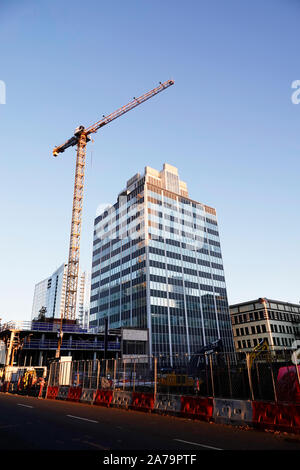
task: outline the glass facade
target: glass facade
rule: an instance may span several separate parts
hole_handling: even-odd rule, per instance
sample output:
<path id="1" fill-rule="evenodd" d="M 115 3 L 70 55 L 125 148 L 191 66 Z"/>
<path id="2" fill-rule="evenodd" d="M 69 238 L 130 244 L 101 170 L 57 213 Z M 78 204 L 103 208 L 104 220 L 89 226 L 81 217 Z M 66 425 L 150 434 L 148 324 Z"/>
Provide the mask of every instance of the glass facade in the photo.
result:
<path id="1" fill-rule="evenodd" d="M 64 263 L 48 278 L 40 282 L 35 286 L 32 310 L 32 320 L 37 320 L 42 307 L 46 308 L 45 314 L 46 318 L 53 318 L 60 319 L 64 314 L 66 290 L 67 268 L 67 264 Z M 89 294 L 89 290 L 85 281 L 85 273 L 81 273 L 79 277 L 76 310 L 76 316 L 81 322 L 83 315 L 83 311 L 89 308 L 86 293 L 86 289 Z"/>
<path id="2" fill-rule="evenodd" d="M 150 340 L 150 353 L 156 355 L 192 354 L 198 351 L 202 346 L 220 338 L 223 340 L 224 350 L 233 351 L 233 341 L 217 222 L 215 209 L 189 199 L 186 184 L 179 180 L 177 169 L 166 163 L 161 173 L 146 166 L 144 176 L 137 175 L 129 180 L 126 189 L 120 193 L 116 204 L 108 208 L 95 219 L 90 312 L 90 326 L 103 326 L 105 317 L 109 317 L 109 328 L 124 326 L 148 328 Z"/>
<path id="3" fill-rule="evenodd" d="M 35 287 L 32 311 L 32 320 L 37 319 L 41 308 L 44 307 L 46 308 L 45 316 L 48 318 L 60 318 L 64 308 L 66 284 L 67 264 L 62 264 L 50 277 L 38 283 Z"/>

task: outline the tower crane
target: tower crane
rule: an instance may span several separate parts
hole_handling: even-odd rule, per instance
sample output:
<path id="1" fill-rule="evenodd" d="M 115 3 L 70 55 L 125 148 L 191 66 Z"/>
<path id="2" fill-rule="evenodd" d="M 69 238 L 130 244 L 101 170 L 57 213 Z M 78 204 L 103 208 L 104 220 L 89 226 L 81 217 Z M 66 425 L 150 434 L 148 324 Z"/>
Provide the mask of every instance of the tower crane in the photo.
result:
<path id="1" fill-rule="evenodd" d="M 74 189 L 71 228 L 69 248 L 69 254 L 67 271 L 66 290 L 65 305 L 63 313 L 61 315 L 61 322 L 60 337 L 56 357 L 59 357 L 62 338 L 62 324 L 63 318 L 69 320 L 75 320 L 78 278 L 80 245 L 81 226 L 83 202 L 84 179 L 86 154 L 86 145 L 91 140 L 90 135 L 97 132 L 101 128 L 159 93 L 174 84 L 174 80 L 168 80 L 163 83 L 160 82 L 159 86 L 137 98 L 134 97 L 132 101 L 107 116 L 103 116 L 103 118 L 87 128 L 81 125 L 76 128 L 73 136 L 60 146 L 53 148 L 53 156 L 56 157 L 70 147 L 77 145 L 77 150 Z"/>

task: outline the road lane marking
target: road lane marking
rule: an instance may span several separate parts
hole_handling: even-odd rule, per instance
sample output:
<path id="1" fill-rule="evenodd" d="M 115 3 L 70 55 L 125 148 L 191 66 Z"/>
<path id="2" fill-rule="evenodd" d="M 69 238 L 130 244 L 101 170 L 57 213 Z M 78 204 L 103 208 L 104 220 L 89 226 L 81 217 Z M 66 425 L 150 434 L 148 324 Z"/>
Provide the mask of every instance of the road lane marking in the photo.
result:
<path id="1" fill-rule="evenodd" d="M 109 449 L 103 446 L 102 445 L 87 441 L 80 441 L 83 443 L 91 446 L 94 447 L 98 448 L 102 450 L 109 450 Z"/>
<path id="2" fill-rule="evenodd" d="M 211 446 L 206 445 L 193 442 L 191 442 L 179 439 L 173 439 L 176 441 L 182 442 L 188 444 L 190 444 L 202 447 L 207 448 L 214 450 L 223 450 L 223 449 Z"/>
<path id="3" fill-rule="evenodd" d="M 19 404 L 19 403 L 16 405 L 25 407 L 29 408 L 33 408 L 33 406 L 23 404 Z"/>
<path id="4" fill-rule="evenodd" d="M 85 418 L 72 415 L 67 415 L 68 417 L 77 419 L 86 421 L 96 423 L 98 423 L 98 421 L 92 420 Z"/>

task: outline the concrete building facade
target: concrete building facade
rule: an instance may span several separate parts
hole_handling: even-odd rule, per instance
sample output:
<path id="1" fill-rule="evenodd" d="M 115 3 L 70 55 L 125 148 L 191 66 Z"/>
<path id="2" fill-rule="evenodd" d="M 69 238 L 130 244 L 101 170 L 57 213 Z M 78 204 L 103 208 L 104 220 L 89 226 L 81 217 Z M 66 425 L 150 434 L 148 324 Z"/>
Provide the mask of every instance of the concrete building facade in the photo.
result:
<path id="1" fill-rule="evenodd" d="M 230 309 L 233 331 L 235 348 L 237 352 L 245 352 L 250 351 L 263 340 L 266 339 L 271 349 L 275 350 L 293 349 L 293 343 L 300 339 L 300 305 L 291 303 L 263 298 L 231 305 Z"/>

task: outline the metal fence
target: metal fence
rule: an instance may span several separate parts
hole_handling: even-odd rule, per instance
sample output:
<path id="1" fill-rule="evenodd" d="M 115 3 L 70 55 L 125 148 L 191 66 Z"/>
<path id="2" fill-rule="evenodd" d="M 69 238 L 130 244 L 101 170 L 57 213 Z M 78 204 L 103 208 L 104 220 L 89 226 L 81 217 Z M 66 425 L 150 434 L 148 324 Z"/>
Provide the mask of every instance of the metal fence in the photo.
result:
<path id="1" fill-rule="evenodd" d="M 102 389 L 136 391 L 167 394 L 208 396 L 218 398 L 300 402 L 300 366 L 296 367 L 292 361 L 292 351 L 283 351 L 280 355 L 269 352 L 262 354 L 253 360 L 250 353 L 239 354 L 229 353 L 214 353 L 209 355 L 183 356 L 174 356 L 172 367 L 168 356 L 122 359 L 113 359 L 89 361 L 55 362 L 51 364 L 48 379 L 48 385 L 55 386 L 77 386 L 90 389 Z"/>
<path id="2" fill-rule="evenodd" d="M 78 361 L 66 362 L 53 362 L 50 366 L 48 385 L 53 386 L 78 386 L 83 388 L 94 389 L 102 388 L 102 389 L 125 390 L 150 390 L 154 389 L 155 381 L 155 359 L 151 357 L 139 359 L 129 359 L 125 360 L 117 359 Z"/>

